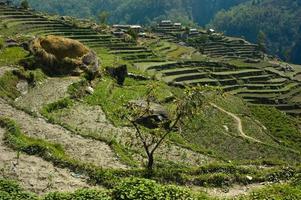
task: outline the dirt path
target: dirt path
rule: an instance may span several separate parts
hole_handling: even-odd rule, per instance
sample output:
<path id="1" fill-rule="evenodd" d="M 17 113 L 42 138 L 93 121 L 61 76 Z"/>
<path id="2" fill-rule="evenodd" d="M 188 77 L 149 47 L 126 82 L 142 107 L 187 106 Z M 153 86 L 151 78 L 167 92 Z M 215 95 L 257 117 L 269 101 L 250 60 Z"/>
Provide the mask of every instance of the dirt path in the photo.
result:
<path id="1" fill-rule="evenodd" d="M 22 153 L 17 156 L 17 152 L 16 152 L 11 149 L 6 147 L 3 141 L 4 133 L 4 129 L 0 129 L 0 167 L 1 171 L 0 176 L 1 177 L 18 180 L 24 189 L 29 190 L 38 194 L 46 193 L 56 191 L 73 191 L 77 189 L 91 187 L 86 182 L 86 177 L 78 177 L 67 169 L 58 168 L 38 157 L 34 156 L 30 156 Z"/>
<path id="2" fill-rule="evenodd" d="M 211 105 L 215 108 L 221 111 L 222 112 L 223 112 L 230 116 L 236 121 L 237 125 L 238 132 L 240 133 L 240 136 L 247 139 L 258 143 L 262 143 L 262 142 L 254 138 L 247 135 L 243 130 L 242 122 L 240 118 L 236 115 L 232 113 L 227 111 L 213 103 L 210 103 L 210 105 Z"/>
<path id="3" fill-rule="evenodd" d="M 13 119 L 20 125 L 23 132 L 29 136 L 61 144 L 69 155 L 74 158 L 83 162 L 88 163 L 92 163 L 100 167 L 109 168 L 126 168 L 126 166 L 120 163 L 114 153 L 108 145 L 103 142 L 98 141 L 81 137 L 82 136 L 75 135 L 63 128 L 59 126 L 48 123 L 42 118 L 35 118 L 22 111 L 18 110 L 7 104 L 4 100 L 0 99 L 0 116 L 8 117 Z"/>

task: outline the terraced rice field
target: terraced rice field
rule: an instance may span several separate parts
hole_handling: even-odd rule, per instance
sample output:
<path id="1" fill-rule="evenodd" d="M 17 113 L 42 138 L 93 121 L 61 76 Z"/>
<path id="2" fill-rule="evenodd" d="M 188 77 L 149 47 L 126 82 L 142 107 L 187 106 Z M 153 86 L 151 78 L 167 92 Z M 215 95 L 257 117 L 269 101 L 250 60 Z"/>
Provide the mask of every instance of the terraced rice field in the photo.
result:
<path id="1" fill-rule="evenodd" d="M 108 33 L 99 33 L 89 28 L 81 28 L 73 26 L 68 24 L 62 20 L 52 20 L 48 18 L 30 11 L 26 10 L 19 9 L 12 7 L 0 6 L 0 26 L 4 27 L 9 31 L 8 35 L 13 35 L 18 33 L 22 33 L 36 36 L 55 35 L 62 36 L 80 41 L 81 42 L 93 49 L 97 52 L 101 48 L 108 48 L 114 54 L 120 57 L 125 60 L 133 62 L 150 61 L 155 61 L 160 60 L 153 52 L 144 47 L 137 46 L 134 42 L 128 42 L 121 38 L 116 37 Z"/>
<path id="2" fill-rule="evenodd" d="M 276 107 L 288 113 L 297 115 L 301 114 L 301 91 L 300 82 L 292 80 L 288 77 L 282 76 L 276 72 L 278 70 L 268 70 L 265 68 L 258 68 L 250 66 L 246 67 L 236 67 L 238 66 L 223 63 L 199 61 L 184 61 L 186 62 L 161 64 L 155 65 L 154 63 L 146 64 L 147 63 L 135 65 L 141 69 L 151 73 L 155 73 L 157 78 L 162 80 L 170 84 L 183 85 L 204 85 L 217 86 L 221 88 L 225 91 L 242 97 L 249 102 L 255 104 L 262 104 Z"/>
<path id="3" fill-rule="evenodd" d="M 193 40 L 193 46 L 201 50 L 204 54 L 209 55 L 212 57 L 239 58 L 261 58 L 262 54 L 259 50 L 257 45 L 253 44 L 250 43 L 242 39 L 223 36 L 217 36 L 213 37 L 209 36 L 206 40 L 207 41 L 197 42 L 197 40 Z M 197 37 L 203 37 L 201 36 L 194 36 Z"/>

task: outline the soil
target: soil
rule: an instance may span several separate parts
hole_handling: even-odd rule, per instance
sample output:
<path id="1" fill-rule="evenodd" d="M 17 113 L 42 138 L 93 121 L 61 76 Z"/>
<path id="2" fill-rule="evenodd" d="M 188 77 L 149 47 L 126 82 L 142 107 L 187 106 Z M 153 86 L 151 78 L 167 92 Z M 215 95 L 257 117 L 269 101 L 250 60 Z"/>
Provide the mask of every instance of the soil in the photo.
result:
<path id="1" fill-rule="evenodd" d="M 23 95 L 16 99 L 16 104 L 21 107 L 26 108 L 38 114 L 38 112 L 42 107 L 42 106 L 56 101 L 69 95 L 67 93 L 68 86 L 69 86 L 73 83 L 79 80 L 79 78 L 77 77 L 66 77 L 64 78 L 49 78 L 41 84 L 36 86 L 37 87 L 32 88 L 24 95 Z"/>
<path id="2" fill-rule="evenodd" d="M 41 139 L 55 143 L 61 144 L 70 156 L 85 163 L 91 163 L 97 166 L 107 168 L 126 168 L 126 166 L 120 163 L 114 153 L 108 145 L 103 142 L 98 141 L 91 139 L 84 138 L 80 136 L 73 134 L 67 130 L 59 126 L 48 123 L 44 119 L 40 118 L 35 118 L 22 111 L 16 109 L 5 102 L 4 100 L 0 99 L 0 115 L 6 117 L 10 118 L 16 121 L 20 126 L 22 131 L 29 136 Z"/>
<path id="3" fill-rule="evenodd" d="M 57 168 L 50 163 L 38 157 L 34 156 L 30 156 L 22 153 L 18 154 L 10 148 L 6 147 L 3 141 L 4 133 L 4 129 L 0 129 L 0 177 L 7 178 L 19 181 L 22 187 L 27 190 L 40 194 L 56 191 L 73 191 L 82 188 L 86 188 L 93 187 L 86 183 L 86 177 L 78 176 L 66 169 Z"/>

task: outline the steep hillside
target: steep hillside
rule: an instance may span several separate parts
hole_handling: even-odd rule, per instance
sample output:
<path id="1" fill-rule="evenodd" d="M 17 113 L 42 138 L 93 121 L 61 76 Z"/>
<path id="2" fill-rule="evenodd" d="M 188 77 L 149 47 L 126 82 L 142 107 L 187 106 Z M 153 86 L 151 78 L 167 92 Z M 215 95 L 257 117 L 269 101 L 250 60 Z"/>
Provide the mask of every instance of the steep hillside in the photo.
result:
<path id="1" fill-rule="evenodd" d="M 250 41 L 255 42 L 258 40 L 259 33 L 262 32 L 265 36 L 265 40 L 268 52 L 279 56 L 283 59 L 300 64 L 300 55 L 301 15 L 301 2 L 297 0 L 284 0 L 280 1 L 274 0 L 262 0 L 260 1 L 251 1 L 248 3 L 235 7 L 228 11 L 222 11 L 217 14 L 211 23 L 215 28 L 230 35 L 243 36 Z"/>
<path id="2" fill-rule="evenodd" d="M 92 0 L 88 1 L 78 0 L 57 1 L 47 0 L 28 0 L 28 1 L 32 7 L 42 11 L 46 11 L 52 13 L 56 13 L 62 15 L 70 15 L 78 17 L 95 18 L 97 19 L 98 15 L 101 11 L 108 11 L 110 14 L 109 21 L 112 23 L 149 23 L 157 19 L 170 18 L 179 20 L 186 23 L 194 21 L 202 25 L 207 24 L 214 15 L 217 12 L 222 9 L 227 9 L 231 7 L 247 0 L 226 0 L 228 1 L 218 0 L 213 1 L 211 0 L 174 0 L 172 1 L 164 0 L 159 1 L 157 0 Z M 18 3 L 22 0 L 13 0 Z"/>
<path id="3" fill-rule="evenodd" d="M 208 48 L 201 52 L 202 40 L 195 38 L 185 45 L 168 33 L 160 34 L 153 32 L 137 37 L 132 33 L 116 36 L 112 27 L 75 19 L 56 17 L 29 10 L 0 5 L 0 199 L 33 200 L 94 200 L 98 199 L 111 200 L 127 199 L 214 200 L 223 198 L 249 200 L 274 198 L 283 199 L 300 199 L 301 154 L 300 113 L 300 66 L 292 65 L 256 55 L 258 47 L 240 38 L 231 38 L 218 33 L 201 33 Z M 94 71 L 88 67 L 92 64 L 98 63 Z"/>

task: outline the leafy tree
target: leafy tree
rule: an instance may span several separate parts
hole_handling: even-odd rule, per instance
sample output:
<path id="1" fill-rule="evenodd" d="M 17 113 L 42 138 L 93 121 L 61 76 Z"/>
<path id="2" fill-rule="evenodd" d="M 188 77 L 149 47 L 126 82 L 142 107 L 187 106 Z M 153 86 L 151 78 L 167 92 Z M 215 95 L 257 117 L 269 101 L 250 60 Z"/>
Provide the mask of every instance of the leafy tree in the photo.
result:
<path id="1" fill-rule="evenodd" d="M 21 8 L 26 9 L 30 8 L 29 7 L 29 2 L 27 0 L 23 0 L 20 4 Z"/>
<path id="2" fill-rule="evenodd" d="M 102 24 L 106 24 L 110 15 L 111 14 L 107 11 L 103 11 L 99 13 L 98 18 L 99 22 Z"/>
<path id="3" fill-rule="evenodd" d="M 134 41 L 137 41 L 138 37 L 138 34 L 136 30 L 135 32 L 135 30 L 130 28 L 127 33 L 131 36 Z"/>
<path id="4" fill-rule="evenodd" d="M 266 36 L 264 32 L 263 31 L 259 31 L 257 38 L 257 42 L 258 46 L 261 51 L 266 52 Z"/>
<path id="5" fill-rule="evenodd" d="M 147 170 L 152 171 L 154 164 L 154 155 L 156 151 L 167 137 L 171 133 L 176 130 L 179 126 L 183 125 L 185 120 L 189 120 L 192 115 L 199 111 L 204 103 L 204 88 L 198 87 L 186 88 L 184 96 L 179 97 L 174 100 L 175 107 L 170 113 L 170 117 L 169 121 L 163 120 L 159 122 L 153 120 L 152 123 L 157 123 L 157 127 L 153 129 L 145 127 L 146 126 L 140 123 L 139 122 L 142 117 L 153 114 L 152 103 L 155 99 L 155 86 L 150 86 L 146 95 L 145 100 L 147 102 L 147 106 L 129 105 L 131 110 L 130 115 L 124 116 L 134 127 L 136 132 L 136 136 L 140 141 L 147 156 L 148 160 L 147 165 Z"/>

